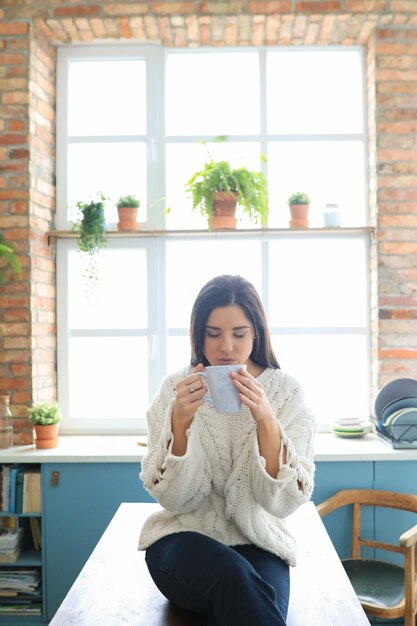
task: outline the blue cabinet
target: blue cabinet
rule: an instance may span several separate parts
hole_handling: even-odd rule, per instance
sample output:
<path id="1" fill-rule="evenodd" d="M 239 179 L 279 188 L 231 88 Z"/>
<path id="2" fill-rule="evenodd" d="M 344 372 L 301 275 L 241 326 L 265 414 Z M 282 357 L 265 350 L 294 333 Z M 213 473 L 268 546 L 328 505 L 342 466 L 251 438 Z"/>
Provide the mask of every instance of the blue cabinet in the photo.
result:
<path id="1" fill-rule="evenodd" d="M 43 514 L 45 545 L 46 608 L 47 620 L 51 619 L 121 503 L 151 501 L 139 478 L 140 465 L 135 463 L 49 463 L 42 466 Z"/>

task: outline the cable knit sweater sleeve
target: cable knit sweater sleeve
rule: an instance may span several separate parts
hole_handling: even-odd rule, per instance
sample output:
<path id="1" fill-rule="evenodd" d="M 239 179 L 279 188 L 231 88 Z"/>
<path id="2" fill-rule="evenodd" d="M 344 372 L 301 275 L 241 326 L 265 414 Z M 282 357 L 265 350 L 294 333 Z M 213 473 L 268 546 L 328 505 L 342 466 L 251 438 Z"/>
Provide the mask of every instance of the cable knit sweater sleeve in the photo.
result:
<path id="1" fill-rule="evenodd" d="M 276 517 L 285 518 L 298 508 L 301 504 L 309 500 L 313 487 L 314 468 L 313 455 L 313 443 L 316 430 L 316 425 L 313 415 L 306 405 L 302 389 L 296 381 L 288 375 L 284 375 L 281 388 L 271 389 L 269 394 L 272 407 L 276 413 L 282 439 L 280 455 L 280 468 L 276 478 L 271 477 L 265 470 L 265 459 L 260 455 L 256 432 L 252 439 L 253 453 L 251 457 L 250 474 L 254 496 L 259 505 Z M 284 448 L 286 453 L 286 462 L 282 463 Z"/>
<path id="2" fill-rule="evenodd" d="M 201 445 L 200 427 L 198 415 L 196 415 L 187 433 L 187 450 L 183 456 L 176 456 L 172 453 L 173 437 L 171 426 L 172 411 L 175 398 L 175 384 L 187 372 L 182 372 L 168 377 L 164 381 L 159 392 L 147 414 L 149 434 L 148 441 L 148 452 L 142 461 L 141 478 L 147 491 L 167 510 L 179 513 L 187 513 L 197 509 L 201 501 L 211 491 L 211 469 L 205 458 Z"/>

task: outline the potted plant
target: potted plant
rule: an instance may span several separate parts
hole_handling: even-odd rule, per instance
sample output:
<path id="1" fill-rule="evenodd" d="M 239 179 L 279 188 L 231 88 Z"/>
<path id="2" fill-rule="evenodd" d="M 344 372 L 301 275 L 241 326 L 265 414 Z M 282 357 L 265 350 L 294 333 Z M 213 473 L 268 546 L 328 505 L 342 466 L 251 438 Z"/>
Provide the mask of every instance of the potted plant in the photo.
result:
<path id="1" fill-rule="evenodd" d="M 83 275 L 86 282 L 86 293 L 90 297 L 93 289 L 98 283 L 98 269 L 96 260 L 96 256 L 99 250 L 105 246 L 107 239 L 105 229 L 105 204 L 106 198 L 100 193 L 98 199 L 93 199 L 86 203 L 82 201 L 77 202 L 76 206 L 79 212 L 80 218 L 78 222 L 73 225 L 72 230 L 77 233 L 77 242 L 80 252 L 87 253 L 86 264 L 83 270 Z"/>
<path id="2" fill-rule="evenodd" d="M 268 213 L 268 190 L 266 178 L 261 172 L 252 171 L 245 167 L 233 169 L 228 161 L 224 160 L 216 162 L 212 158 L 204 163 L 203 168 L 192 175 L 186 184 L 186 192 L 192 199 L 192 210 L 200 209 L 201 214 L 208 218 L 209 228 L 214 229 L 225 228 L 232 229 L 236 227 L 236 221 L 235 213 L 237 204 L 241 207 L 244 213 L 248 214 L 251 221 L 257 223 L 260 218 L 263 223 L 267 223 Z"/>
<path id="3" fill-rule="evenodd" d="M 127 195 L 119 198 L 116 204 L 119 218 L 118 226 L 118 230 L 126 230 L 130 231 L 134 230 L 138 230 L 139 226 L 137 219 L 137 215 L 140 202 L 134 195 Z"/>
<path id="4" fill-rule="evenodd" d="M 296 192 L 291 194 L 288 200 L 289 210 L 290 208 L 291 219 L 289 223 L 290 227 L 308 227 L 308 215 L 310 200 L 309 196 L 303 192 Z"/>
<path id="5" fill-rule="evenodd" d="M 59 423 L 61 419 L 61 410 L 57 403 L 50 404 L 46 403 L 37 403 L 28 409 L 28 419 L 34 426 L 36 437 L 35 443 L 37 448 L 52 448 L 58 446 L 58 435 Z"/>
<path id="6" fill-rule="evenodd" d="M 5 243 L 4 236 L 0 232 L 0 260 L 3 259 L 5 260 L 14 272 L 20 275 L 22 272 L 22 266 L 20 261 L 18 257 L 13 248 L 9 246 Z M 6 279 L 5 273 L 3 269 L 0 269 L 0 283 L 4 283 Z"/>
<path id="7" fill-rule="evenodd" d="M 77 202 L 76 206 L 80 214 L 81 218 L 77 223 L 73 225 L 73 229 L 77 234 L 77 241 L 80 251 L 86 252 L 92 255 L 105 245 L 106 241 L 105 226 L 105 203 L 106 199 L 101 193 L 98 200 L 92 200 L 87 203 L 81 201 Z"/>

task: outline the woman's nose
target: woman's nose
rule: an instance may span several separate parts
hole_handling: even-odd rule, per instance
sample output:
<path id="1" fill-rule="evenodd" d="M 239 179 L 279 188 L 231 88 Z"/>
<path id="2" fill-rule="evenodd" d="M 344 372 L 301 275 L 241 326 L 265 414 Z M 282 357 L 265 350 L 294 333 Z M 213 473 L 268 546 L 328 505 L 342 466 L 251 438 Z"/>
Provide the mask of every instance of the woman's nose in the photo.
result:
<path id="1" fill-rule="evenodd" d="M 221 345 L 222 352 L 227 354 L 233 351 L 233 343 L 231 338 L 223 338 L 222 347 Z"/>

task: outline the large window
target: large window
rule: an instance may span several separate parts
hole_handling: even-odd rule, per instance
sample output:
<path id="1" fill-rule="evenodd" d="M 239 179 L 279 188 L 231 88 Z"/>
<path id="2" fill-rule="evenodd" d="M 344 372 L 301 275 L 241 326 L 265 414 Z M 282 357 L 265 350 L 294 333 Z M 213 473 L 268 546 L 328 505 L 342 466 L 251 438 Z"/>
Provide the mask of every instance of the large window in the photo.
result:
<path id="1" fill-rule="evenodd" d="M 63 428 L 68 432 L 145 432 L 145 411 L 165 374 L 189 362 L 188 324 L 192 302 L 207 279 L 222 273 L 241 273 L 257 286 L 267 309 L 275 349 L 281 367 L 300 380 L 317 418 L 324 425 L 337 417 L 369 414 L 369 382 L 368 243 L 366 191 L 366 147 L 362 51 L 357 48 L 250 48 L 243 50 L 164 50 L 158 47 L 92 47 L 59 48 L 58 83 L 57 228 L 65 231 L 76 217 L 75 204 L 101 192 L 109 198 L 106 220 L 111 230 L 116 221 L 115 200 L 129 193 L 139 196 L 142 236 L 126 238 L 111 237 L 97 258 L 98 285 L 93 294 L 86 293 L 84 263 L 73 239 L 58 239 L 58 362 L 59 400 L 64 412 Z M 213 157 L 260 169 L 267 175 L 270 195 L 269 233 L 266 229 L 217 235 L 206 232 L 206 221 L 192 209 L 184 192 L 185 182 L 205 160 L 208 150 Z M 288 227 L 287 197 L 298 189 L 311 195 L 310 226 L 322 227 L 325 203 L 339 203 L 343 228 L 333 232 L 276 230 Z M 238 227 L 247 229 L 251 224 L 242 219 Z M 226 142 L 215 142 L 218 135 L 227 135 Z"/>

